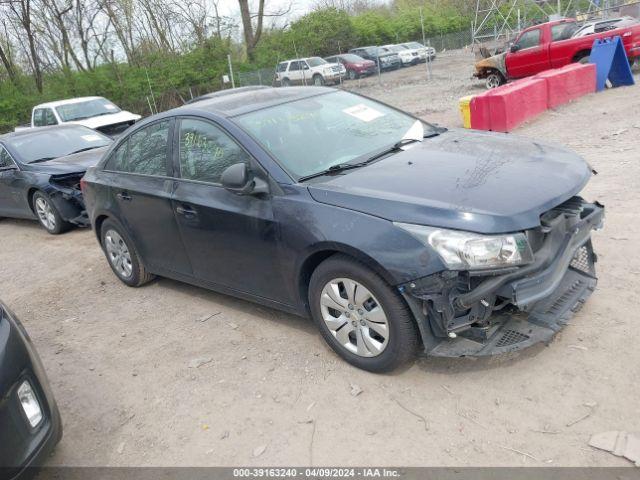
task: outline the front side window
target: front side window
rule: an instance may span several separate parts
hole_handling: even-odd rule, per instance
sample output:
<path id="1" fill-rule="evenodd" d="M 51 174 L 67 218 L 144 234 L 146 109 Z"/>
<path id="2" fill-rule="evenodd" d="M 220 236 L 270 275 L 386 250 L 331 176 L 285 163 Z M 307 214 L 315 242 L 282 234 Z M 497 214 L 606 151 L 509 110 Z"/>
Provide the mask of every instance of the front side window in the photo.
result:
<path id="1" fill-rule="evenodd" d="M 170 122 L 166 120 L 152 124 L 134 132 L 125 142 L 116 149 L 108 160 L 105 168 L 109 170 L 147 175 L 166 176 L 167 172 L 169 126 Z"/>
<path id="2" fill-rule="evenodd" d="M 249 155 L 221 129 L 208 121 L 193 119 L 183 119 L 180 123 L 179 152 L 180 173 L 182 178 L 212 183 L 220 183 L 222 174 L 226 168 L 237 163 L 249 163 Z"/>
<path id="3" fill-rule="evenodd" d="M 2 169 L 15 166 L 15 165 L 10 155 L 2 145 L 0 145 L 0 169 Z"/>
<path id="4" fill-rule="evenodd" d="M 414 132 L 434 128 L 426 124 L 416 125 L 422 123 L 409 115 L 374 101 L 346 92 L 334 92 L 314 96 L 259 110 L 238 116 L 234 120 L 260 143 L 293 177 L 297 178 L 316 173 L 338 164 L 361 161 L 405 138 L 417 136 Z"/>
<path id="5" fill-rule="evenodd" d="M 535 29 L 524 33 L 518 41 L 518 45 L 520 50 L 521 50 L 533 47 L 538 46 L 540 42 L 540 33 L 541 33 L 540 29 Z"/>

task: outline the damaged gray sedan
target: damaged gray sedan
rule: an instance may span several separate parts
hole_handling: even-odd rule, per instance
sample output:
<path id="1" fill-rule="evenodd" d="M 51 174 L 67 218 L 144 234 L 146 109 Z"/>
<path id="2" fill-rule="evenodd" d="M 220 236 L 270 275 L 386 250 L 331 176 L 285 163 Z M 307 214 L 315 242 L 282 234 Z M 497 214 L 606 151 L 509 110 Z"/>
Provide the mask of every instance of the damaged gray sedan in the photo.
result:
<path id="1" fill-rule="evenodd" d="M 97 168 L 89 169 L 83 181 L 84 198 L 96 235 L 115 274 L 127 285 L 138 287 L 159 274 L 313 318 L 326 342 L 349 363 L 371 371 L 388 371 L 414 358 L 419 347 L 430 356 L 473 356 L 498 354 L 549 341 L 594 290 L 596 283 L 591 232 L 603 224 L 604 207 L 578 196 L 593 173 L 585 161 L 571 151 L 516 136 L 439 128 L 384 104 L 351 93 L 318 87 L 269 89 L 250 87 L 220 93 L 143 121 L 118 140 Z"/>
<path id="2" fill-rule="evenodd" d="M 59 234 L 68 230 L 73 226 L 88 226 L 88 221 L 80 188 L 80 181 L 87 168 L 96 164 L 112 141 L 109 137 L 89 128 L 78 125 L 62 125 L 27 129 L 0 136 L 0 217 L 37 219 L 43 228 L 52 234 Z"/>

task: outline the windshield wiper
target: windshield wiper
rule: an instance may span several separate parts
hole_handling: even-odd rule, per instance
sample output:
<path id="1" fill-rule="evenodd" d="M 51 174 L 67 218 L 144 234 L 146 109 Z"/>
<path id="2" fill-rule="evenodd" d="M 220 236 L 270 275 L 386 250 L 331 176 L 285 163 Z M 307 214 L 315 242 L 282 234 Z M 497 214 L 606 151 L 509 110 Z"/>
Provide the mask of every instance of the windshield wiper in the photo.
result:
<path id="1" fill-rule="evenodd" d="M 362 162 L 360 163 L 349 163 L 339 164 L 333 165 L 326 169 L 315 173 L 303 176 L 298 178 L 298 182 L 303 182 L 310 179 L 338 172 L 361 167 L 366 163 Z"/>
<path id="2" fill-rule="evenodd" d="M 43 162 L 55 159 L 56 157 L 44 157 L 28 162 L 30 164 Z"/>
<path id="3" fill-rule="evenodd" d="M 97 148 L 101 148 L 98 146 L 92 146 L 90 147 L 86 147 L 69 153 L 64 156 L 67 156 L 79 153 Z"/>

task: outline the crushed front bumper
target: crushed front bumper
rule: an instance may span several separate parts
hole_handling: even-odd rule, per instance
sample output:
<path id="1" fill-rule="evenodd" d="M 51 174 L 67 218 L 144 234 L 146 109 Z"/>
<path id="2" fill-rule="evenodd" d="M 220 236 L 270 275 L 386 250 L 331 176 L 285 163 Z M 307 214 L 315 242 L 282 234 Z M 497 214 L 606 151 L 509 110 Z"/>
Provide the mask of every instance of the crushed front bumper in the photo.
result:
<path id="1" fill-rule="evenodd" d="M 580 199 L 573 200 L 572 209 L 579 205 L 579 212 L 562 213 L 533 233 L 539 237 L 540 244 L 534 255 L 535 259 L 532 264 L 503 273 L 497 271 L 471 275 L 467 272 L 446 272 L 402 286 L 400 290 L 417 318 L 427 355 L 448 357 L 493 355 L 519 350 L 540 342 L 549 342 L 554 336 L 582 306 L 596 287 L 595 264 L 597 259 L 591 244 L 591 231 L 602 226 L 605 208 L 597 203 L 589 204 Z"/>

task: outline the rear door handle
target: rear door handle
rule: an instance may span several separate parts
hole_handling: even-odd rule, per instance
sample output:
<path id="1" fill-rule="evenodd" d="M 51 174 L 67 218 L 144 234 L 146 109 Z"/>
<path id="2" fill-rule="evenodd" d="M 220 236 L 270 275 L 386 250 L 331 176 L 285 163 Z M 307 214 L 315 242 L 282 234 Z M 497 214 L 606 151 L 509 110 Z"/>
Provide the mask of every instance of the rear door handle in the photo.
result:
<path id="1" fill-rule="evenodd" d="M 132 199 L 132 197 L 126 192 L 127 191 L 117 192 L 116 197 L 118 198 L 125 201 L 131 201 Z"/>
<path id="2" fill-rule="evenodd" d="M 191 207 L 187 206 L 178 206 L 177 205 L 176 210 L 177 213 L 186 217 L 192 217 L 197 216 L 197 212 Z"/>

